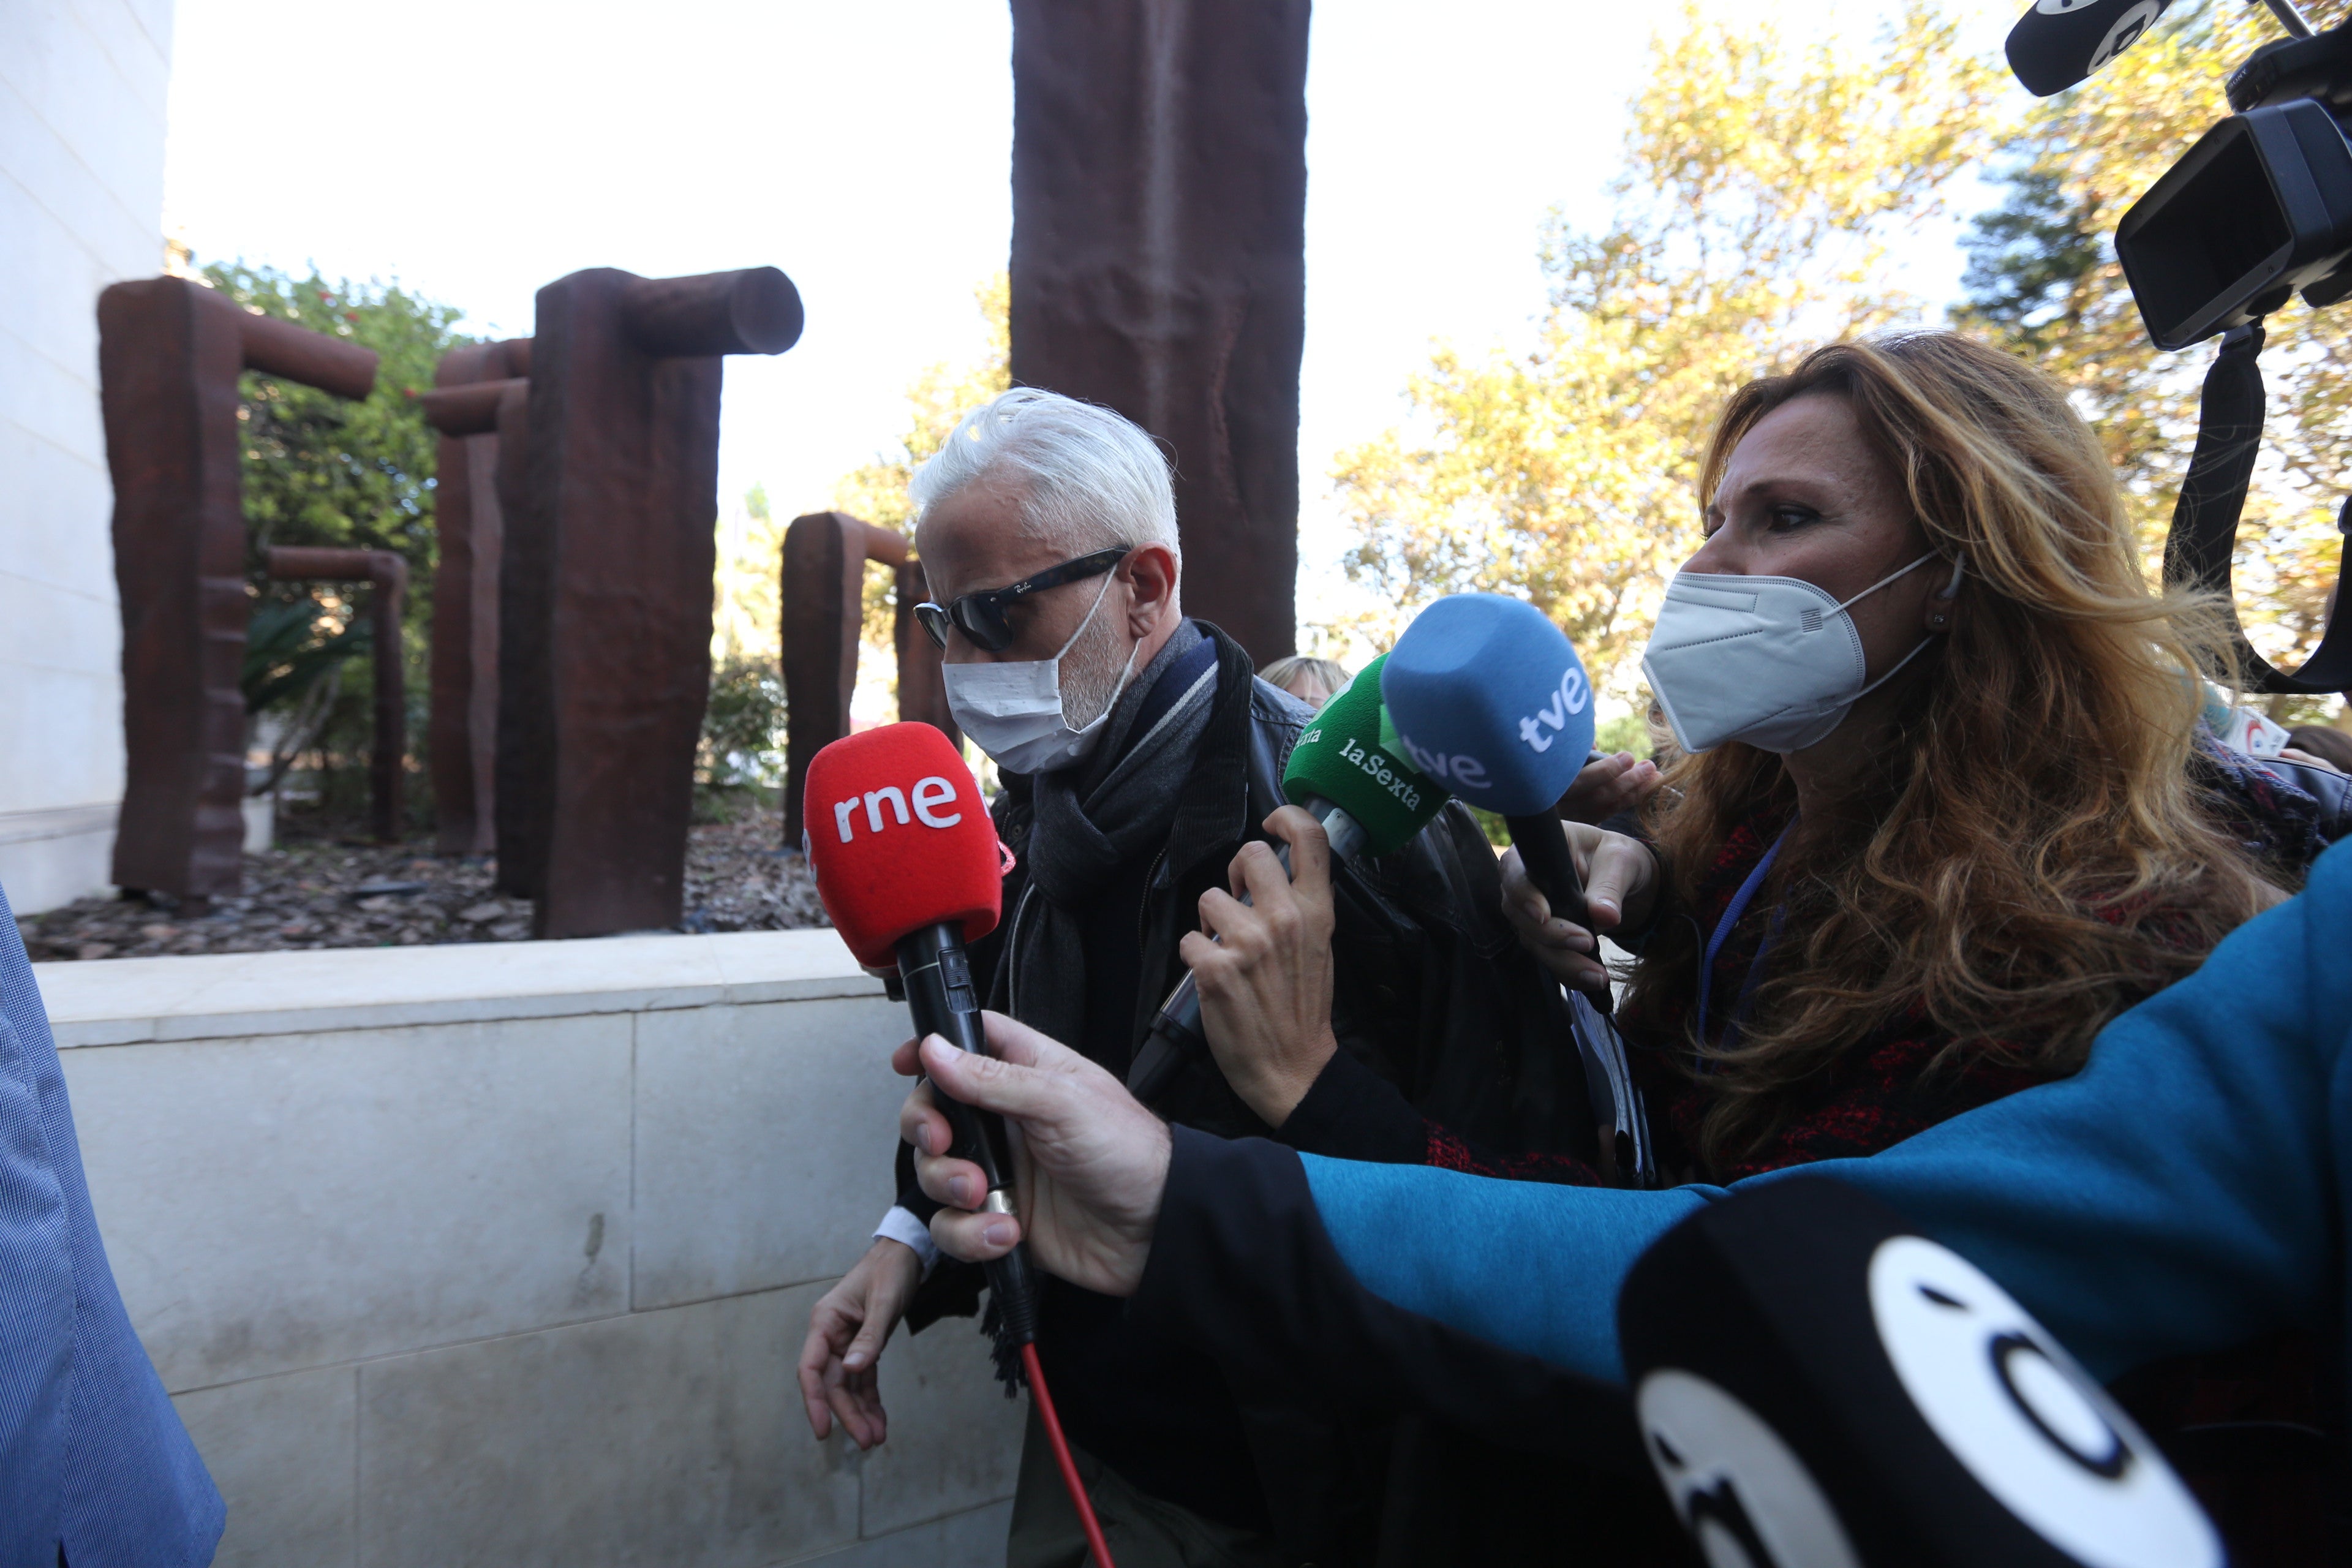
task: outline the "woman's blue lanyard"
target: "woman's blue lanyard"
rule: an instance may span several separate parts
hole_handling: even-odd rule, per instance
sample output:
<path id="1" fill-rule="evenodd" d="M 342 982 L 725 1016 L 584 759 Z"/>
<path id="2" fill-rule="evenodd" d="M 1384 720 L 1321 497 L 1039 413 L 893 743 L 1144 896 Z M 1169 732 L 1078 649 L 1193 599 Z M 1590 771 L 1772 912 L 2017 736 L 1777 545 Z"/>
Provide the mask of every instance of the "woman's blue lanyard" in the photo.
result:
<path id="1" fill-rule="evenodd" d="M 1699 1037 L 1704 1040 L 1708 1021 L 1712 978 L 1719 952 L 1769 872 L 1796 822 L 1792 819 L 1775 840 L 1733 896 L 1706 945 L 1699 979 L 1697 1020 Z M 1780 929 L 1781 913 L 1777 908 L 1748 970 L 1722 1043 L 1727 1047 L 1736 1038 L 1739 1021 L 1744 1017 L 1750 998 L 1759 980 L 1765 955 Z M 1702 1051 L 1699 1070 L 1706 1071 L 1707 1063 Z"/>

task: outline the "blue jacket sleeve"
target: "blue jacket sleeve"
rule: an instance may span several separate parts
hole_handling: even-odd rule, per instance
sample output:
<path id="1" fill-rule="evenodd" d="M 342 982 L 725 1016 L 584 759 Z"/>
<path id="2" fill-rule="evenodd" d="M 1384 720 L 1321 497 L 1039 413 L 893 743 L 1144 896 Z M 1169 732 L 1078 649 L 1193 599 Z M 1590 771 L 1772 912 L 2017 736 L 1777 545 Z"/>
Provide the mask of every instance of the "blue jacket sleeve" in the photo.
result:
<path id="1" fill-rule="evenodd" d="M 2164 1356 L 2218 1348 L 2292 1325 L 2333 1335 L 2345 1267 L 2343 1179 L 2335 1140 L 2352 1110 L 2345 1048 L 2352 1012 L 2352 844 L 2321 858 L 2302 895 L 2249 922 L 2221 943 L 2199 973 L 2115 1020 L 2099 1037 L 2089 1066 L 2074 1078 L 2024 1092 L 1939 1125 L 1873 1159 L 1829 1162 L 1803 1168 L 1862 1186 L 1989 1271 L 2102 1378 Z"/>
<path id="2" fill-rule="evenodd" d="M 2248 923 L 2221 944 L 2196 975 L 2118 1018 L 2102 1033 L 2084 1072 L 1959 1116 L 1873 1158 L 1801 1166 L 1864 1187 L 1986 1268 L 2103 1377 L 2167 1355 L 2219 1348 L 2288 1324 L 2330 1331 L 2344 1282 L 2343 1194 L 2333 1135 L 2352 1113 L 2345 1047 L 2352 1012 L 2352 845 L 2319 860 L 2303 895 Z M 1463 1340 L 1602 1382 L 1620 1379 L 1614 1303 L 1630 1263 L 1658 1236 L 1722 1191 L 1700 1187 L 1635 1193 L 1501 1182 L 1421 1166 L 1369 1166 L 1265 1149 L 1253 1181 L 1237 1181 L 1213 1158 L 1184 1156 L 1182 1138 L 1146 1289 L 1189 1270 L 1191 1314 L 1218 1314 L 1212 1281 L 1256 1302 L 1252 1327 L 1223 1330 L 1227 1343 L 1326 1330 L 1335 1321 L 1425 1323 Z M 1411 1336 L 1363 1332 L 1348 1342 L 1350 1356 L 1398 1354 Z M 1248 1280 L 1213 1261 L 1219 1251 L 1253 1259 Z"/>
<path id="3" fill-rule="evenodd" d="M 224 1504 L 129 1320 L 110 1271 L 89 1194 L 63 1072 L 39 992 L 5 892 L 0 892 L 0 1564 L 51 1564 L 64 1559 L 96 1568 L 194 1568 L 211 1561 L 224 1527 Z"/>

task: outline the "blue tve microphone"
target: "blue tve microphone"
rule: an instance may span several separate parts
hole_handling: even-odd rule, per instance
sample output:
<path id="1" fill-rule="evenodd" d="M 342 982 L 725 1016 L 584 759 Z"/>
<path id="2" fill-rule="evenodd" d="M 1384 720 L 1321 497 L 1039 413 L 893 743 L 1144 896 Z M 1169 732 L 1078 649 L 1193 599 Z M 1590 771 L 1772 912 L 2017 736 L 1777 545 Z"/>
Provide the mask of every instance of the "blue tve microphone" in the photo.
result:
<path id="1" fill-rule="evenodd" d="M 1486 593 L 1440 598 L 1423 610 L 1399 639 L 1381 673 L 1388 745 L 1461 801 L 1502 815 L 1532 882 L 1559 916 L 1591 930 L 1591 915 L 1556 807 L 1589 758 L 1595 730 L 1591 688 L 1580 661 L 1563 634 L 1538 611 L 1522 601 Z M 1632 1080 L 1623 1047 L 1608 1017 L 1611 997 L 1605 984 L 1592 996 L 1570 995 L 1570 1018 L 1612 1173 L 1647 1185 L 1656 1174 L 1641 1096 Z"/>
<path id="2" fill-rule="evenodd" d="M 1422 612 L 1399 640 L 1381 672 L 1381 692 L 1399 748 L 1423 773 L 1465 802 L 1505 816 L 1530 878 L 1558 913 L 1581 926 L 1590 924 L 1581 888 L 1554 809 L 1589 758 L 1595 730 L 1591 689 L 1580 662 L 1563 634 L 1532 605 L 1500 595 L 1464 594 L 1437 600 Z"/>

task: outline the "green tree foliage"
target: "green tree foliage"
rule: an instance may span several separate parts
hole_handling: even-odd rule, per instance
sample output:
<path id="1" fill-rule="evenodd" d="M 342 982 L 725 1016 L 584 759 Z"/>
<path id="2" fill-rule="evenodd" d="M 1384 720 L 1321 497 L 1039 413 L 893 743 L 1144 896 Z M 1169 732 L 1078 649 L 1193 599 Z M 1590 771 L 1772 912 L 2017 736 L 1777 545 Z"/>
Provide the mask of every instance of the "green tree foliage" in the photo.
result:
<path id="1" fill-rule="evenodd" d="M 462 311 L 380 282 L 328 281 L 314 272 L 306 279 L 239 261 L 205 265 L 203 277 L 242 307 L 358 343 L 381 356 L 376 386 L 369 397 L 356 403 L 272 376 L 248 372 L 241 385 L 249 569 L 258 588 L 268 549 L 276 544 L 393 549 L 407 561 L 419 602 L 425 599 L 436 553 L 432 494 L 436 439 L 415 398 L 429 387 L 439 355 L 462 340 L 452 329 Z"/>
<path id="2" fill-rule="evenodd" d="M 1728 392 L 1811 343 L 1915 318 L 1920 305 L 1883 283 L 1888 243 L 1940 209 L 1948 184 L 1992 144 L 2001 83 L 1992 66 L 1960 50 L 1953 26 L 1919 0 L 1867 49 L 1790 48 L 1769 26 L 1709 18 L 1687 3 L 1675 27 L 1654 40 L 1602 233 L 1578 232 L 1556 212 L 1541 246 L 1551 296 L 1531 351 L 1475 356 L 1445 347 L 1408 389 L 1412 422 L 1338 457 L 1334 481 L 1360 542 L 1347 563 L 1351 576 L 1397 609 L 1392 624 L 1360 628 L 1383 642 L 1418 605 L 1442 593 L 1480 588 L 1526 597 L 1565 629 L 1605 689 L 1628 693 L 1664 582 L 1698 539 L 1693 488 L 1706 432 Z"/>
<path id="3" fill-rule="evenodd" d="M 2222 87 L 2229 71 L 2257 46 L 2284 35 L 2263 7 L 2210 0 L 2180 8 L 2084 85 L 2037 105 L 1999 151 L 2006 199 L 1974 223 L 1959 323 L 1995 334 L 2070 387 L 2125 481 L 2152 573 L 2193 443 L 2199 387 L 2213 345 L 2167 354 L 2148 342 L 2112 245 L 2116 221 L 2207 129 L 2230 112 Z M 2344 434 L 2352 425 L 2352 316 L 2344 306 L 2315 312 L 2297 302 L 2272 316 L 2263 365 L 2270 396 L 2264 454 L 2242 525 L 2236 574 L 2240 613 L 2263 655 L 2292 668 L 2317 640 L 2336 569 L 2335 505 L 2345 486 Z M 2272 700 L 2273 716 L 2294 722 L 2315 717 L 2326 700 L 2281 699 Z M 2302 6 L 2316 26 L 2343 19 L 2347 0 L 2318 0 Z"/>
<path id="4" fill-rule="evenodd" d="M 781 560 L 785 521 L 776 518 L 763 485 L 754 485 L 742 498 L 736 510 L 719 520 L 714 594 L 712 657 L 715 664 L 741 663 L 779 664 L 781 658 Z"/>
<path id="5" fill-rule="evenodd" d="M 786 711 L 780 668 L 773 662 L 735 661 L 714 666 L 698 760 L 698 783 L 707 790 L 773 790 L 783 784 Z"/>
<path id="6" fill-rule="evenodd" d="M 729 794 L 764 795 L 783 783 L 787 714 L 781 674 L 781 552 L 783 525 L 776 520 L 763 485 L 753 485 L 733 514 L 720 520 L 714 603 L 711 679 L 697 762 L 699 807 L 706 815 L 726 816 Z"/>
<path id="7" fill-rule="evenodd" d="M 409 755 L 421 765 L 425 742 L 427 640 L 436 545 L 433 505 L 436 440 L 415 396 L 430 386 L 439 355 L 463 340 L 452 330 L 462 311 L 376 280 L 362 284 L 292 274 L 240 261 L 205 264 L 200 276 L 246 309 L 356 342 L 380 355 L 377 383 L 370 396 L 356 403 L 272 376 L 249 372 L 242 378 L 240 411 L 248 579 L 257 600 L 250 635 L 265 655 L 248 664 L 248 700 L 256 709 L 300 703 L 316 680 L 350 661 L 338 692 L 311 736 L 320 791 L 330 809 L 353 808 L 366 797 L 365 752 L 373 739 L 371 650 L 355 614 L 367 588 L 270 583 L 265 575 L 268 550 L 279 544 L 391 549 L 409 564 L 410 589 L 404 618 Z M 430 819 L 429 775 L 419 765 L 407 793 L 415 817 Z"/>
<path id="8" fill-rule="evenodd" d="M 372 652 L 372 624 L 364 619 L 352 619 L 339 629 L 327 623 L 326 609 L 314 598 L 306 596 L 290 602 L 264 599 L 257 604 L 250 621 L 239 683 L 248 715 L 299 698 L 346 659 Z"/>

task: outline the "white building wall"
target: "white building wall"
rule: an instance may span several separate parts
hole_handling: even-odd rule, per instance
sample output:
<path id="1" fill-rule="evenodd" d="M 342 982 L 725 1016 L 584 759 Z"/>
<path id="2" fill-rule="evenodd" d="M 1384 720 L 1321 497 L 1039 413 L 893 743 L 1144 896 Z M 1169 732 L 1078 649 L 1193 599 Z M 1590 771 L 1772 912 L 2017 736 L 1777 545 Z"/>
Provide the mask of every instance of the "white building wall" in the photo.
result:
<path id="1" fill-rule="evenodd" d="M 0 880 L 18 912 L 42 910 L 104 888 L 123 777 L 119 617 L 110 540 L 110 495 L 100 413 L 95 305 L 103 286 L 163 269 L 162 205 L 172 0 L 0 0 Z"/>
<path id="2" fill-rule="evenodd" d="M 979 1568 L 1002 1562 L 1024 1412 L 993 1384 L 987 1347 L 969 1320 L 894 1338 L 881 1363 L 889 1439 L 870 1453 L 809 1435 L 793 1371 L 813 1302 L 860 1253 L 891 1195 L 897 1109 L 907 1089 L 887 1059 L 908 1025 L 830 931 L 41 963 L 35 970 L 58 1035 L 95 1212 L 129 1313 L 229 1507 L 217 1568 Z"/>

